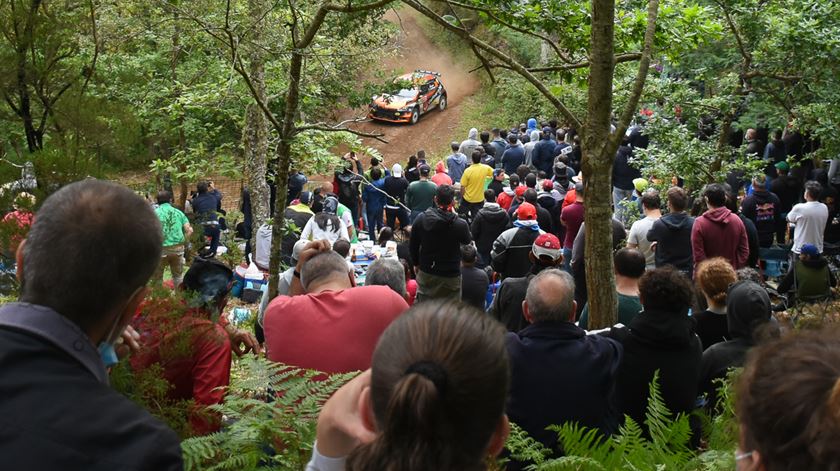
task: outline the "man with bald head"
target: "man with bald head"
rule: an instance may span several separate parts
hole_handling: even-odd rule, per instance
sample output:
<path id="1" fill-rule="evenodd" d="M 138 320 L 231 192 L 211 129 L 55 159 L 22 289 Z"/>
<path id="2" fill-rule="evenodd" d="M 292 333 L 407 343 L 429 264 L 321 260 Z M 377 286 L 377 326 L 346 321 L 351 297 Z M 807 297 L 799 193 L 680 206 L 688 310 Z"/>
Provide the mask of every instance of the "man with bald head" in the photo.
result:
<path id="1" fill-rule="evenodd" d="M 349 270 L 345 259 L 332 250 L 328 241 L 320 240 L 308 243 L 301 253 L 293 273 L 289 296 L 277 296 L 266 308 L 263 322 L 268 358 L 273 361 L 297 367 L 329 373 L 342 373 L 369 369 L 373 351 L 380 335 L 395 318 L 409 308 L 405 299 L 386 286 L 356 286 L 354 274 Z"/>
<path id="2" fill-rule="evenodd" d="M 554 268 L 541 271 L 531 280 L 522 306 L 524 316 L 531 324 L 517 333 L 509 332 L 505 335 L 511 362 L 511 388 L 507 411 L 510 420 L 521 426 L 528 434 L 548 447 L 559 452 L 556 433 L 545 430 L 548 425 L 575 422 L 582 426 L 599 429 L 606 437 L 617 430 L 620 418 L 613 393 L 616 371 L 622 356 L 622 347 L 618 342 L 602 336 L 590 335 L 574 324 L 576 308 L 573 277 L 564 271 Z"/>

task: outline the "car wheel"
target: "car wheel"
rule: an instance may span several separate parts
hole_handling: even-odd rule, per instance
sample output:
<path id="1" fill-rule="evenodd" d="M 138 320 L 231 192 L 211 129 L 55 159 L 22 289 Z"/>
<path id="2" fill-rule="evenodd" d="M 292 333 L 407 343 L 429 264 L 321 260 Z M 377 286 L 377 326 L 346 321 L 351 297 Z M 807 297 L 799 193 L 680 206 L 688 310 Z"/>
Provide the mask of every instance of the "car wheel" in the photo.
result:
<path id="1" fill-rule="evenodd" d="M 415 124 L 419 121 L 420 117 L 419 108 L 415 107 L 412 112 L 412 114 L 410 120 L 410 124 Z"/>
<path id="2" fill-rule="evenodd" d="M 443 112 L 446 108 L 448 104 L 447 99 L 447 94 L 446 96 L 445 94 L 441 96 L 439 103 L 439 110 Z"/>

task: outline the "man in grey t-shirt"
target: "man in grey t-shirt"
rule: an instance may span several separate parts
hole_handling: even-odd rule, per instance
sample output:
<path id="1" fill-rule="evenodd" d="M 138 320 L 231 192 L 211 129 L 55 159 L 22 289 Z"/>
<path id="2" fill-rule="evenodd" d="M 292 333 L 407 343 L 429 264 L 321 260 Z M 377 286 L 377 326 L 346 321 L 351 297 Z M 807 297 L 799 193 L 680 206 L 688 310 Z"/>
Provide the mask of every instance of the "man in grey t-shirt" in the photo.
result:
<path id="1" fill-rule="evenodd" d="M 655 269 L 655 253 L 652 247 L 652 242 L 647 239 L 647 235 L 656 220 L 661 217 L 661 200 L 658 192 L 654 190 L 648 190 L 641 196 L 642 206 L 645 216 L 643 219 L 637 221 L 632 225 L 629 233 L 627 247 L 630 248 L 639 249 L 645 257 L 647 270 Z"/>

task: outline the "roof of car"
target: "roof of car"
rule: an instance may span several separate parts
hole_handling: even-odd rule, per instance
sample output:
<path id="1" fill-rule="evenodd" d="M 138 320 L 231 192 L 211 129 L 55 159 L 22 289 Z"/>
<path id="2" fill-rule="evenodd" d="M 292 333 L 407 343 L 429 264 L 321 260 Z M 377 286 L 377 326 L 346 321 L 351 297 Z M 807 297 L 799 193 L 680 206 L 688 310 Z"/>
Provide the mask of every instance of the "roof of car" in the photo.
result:
<path id="1" fill-rule="evenodd" d="M 418 71 L 420 70 L 410 73 L 404 74 L 398 77 L 397 76 L 397 80 L 404 80 L 414 82 L 414 83 L 423 82 L 435 79 L 439 74 L 429 71 Z"/>

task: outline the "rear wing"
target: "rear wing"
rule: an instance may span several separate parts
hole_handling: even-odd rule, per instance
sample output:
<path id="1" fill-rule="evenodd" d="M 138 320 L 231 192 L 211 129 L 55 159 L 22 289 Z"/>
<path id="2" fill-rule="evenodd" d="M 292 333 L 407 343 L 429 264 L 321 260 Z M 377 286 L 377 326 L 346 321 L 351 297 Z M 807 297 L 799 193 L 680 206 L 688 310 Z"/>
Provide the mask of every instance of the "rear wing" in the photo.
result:
<path id="1" fill-rule="evenodd" d="M 419 69 L 417 69 L 413 72 L 418 73 L 429 74 L 433 75 L 437 77 L 440 77 L 441 75 L 440 73 L 432 71 Z"/>

